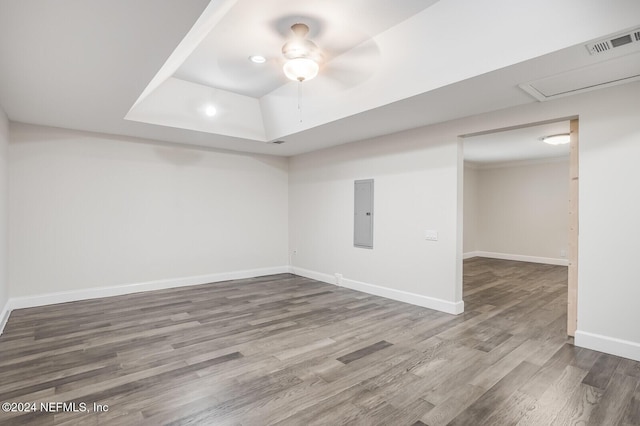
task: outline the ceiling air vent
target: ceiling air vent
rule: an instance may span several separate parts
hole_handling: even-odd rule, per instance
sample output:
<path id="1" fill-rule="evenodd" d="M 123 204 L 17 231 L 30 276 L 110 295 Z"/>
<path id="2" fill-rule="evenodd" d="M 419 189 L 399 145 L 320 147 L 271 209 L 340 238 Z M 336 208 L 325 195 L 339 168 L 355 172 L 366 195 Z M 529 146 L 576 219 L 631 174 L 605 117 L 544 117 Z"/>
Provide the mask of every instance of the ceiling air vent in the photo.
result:
<path id="1" fill-rule="evenodd" d="M 603 41 L 605 42 L 600 42 L 589 45 L 587 47 L 592 55 L 594 54 L 601 53 L 608 50 L 612 49 L 611 45 L 610 45 L 609 41 Z"/>
<path id="2" fill-rule="evenodd" d="M 640 29 L 636 29 L 629 33 L 610 38 L 593 43 L 587 44 L 586 47 L 591 55 L 599 54 L 613 49 L 619 47 L 632 43 L 640 42 Z"/>

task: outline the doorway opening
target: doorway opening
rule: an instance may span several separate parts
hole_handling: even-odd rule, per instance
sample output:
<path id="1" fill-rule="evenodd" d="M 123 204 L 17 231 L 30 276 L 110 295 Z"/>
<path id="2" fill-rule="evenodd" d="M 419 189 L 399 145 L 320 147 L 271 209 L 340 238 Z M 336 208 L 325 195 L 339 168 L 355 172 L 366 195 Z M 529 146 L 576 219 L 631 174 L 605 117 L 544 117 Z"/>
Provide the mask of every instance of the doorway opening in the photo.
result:
<path id="1" fill-rule="evenodd" d="M 464 163 L 462 191 L 462 272 L 463 298 L 467 309 L 484 308 L 477 303 L 484 303 L 488 306 L 506 300 L 503 293 L 517 290 L 508 286 L 508 281 L 519 275 L 522 298 L 529 290 L 527 279 L 540 279 L 534 283 L 542 283 L 541 291 L 561 291 L 566 310 L 566 332 L 572 337 L 577 326 L 578 190 L 578 118 L 531 124 L 513 128 L 496 130 L 461 136 Z M 566 135 L 567 143 L 551 144 L 542 139 L 554 135 Z M 564 273 L 564 288 L 545 287 L 545 280 L 556 283 Z M 486 290 L 495 286 L 495 294 L 488 299 Z M 527 269 L 523 276 L 517 274 Z M 484 299 L 478 297 L 482 292 Z"/>

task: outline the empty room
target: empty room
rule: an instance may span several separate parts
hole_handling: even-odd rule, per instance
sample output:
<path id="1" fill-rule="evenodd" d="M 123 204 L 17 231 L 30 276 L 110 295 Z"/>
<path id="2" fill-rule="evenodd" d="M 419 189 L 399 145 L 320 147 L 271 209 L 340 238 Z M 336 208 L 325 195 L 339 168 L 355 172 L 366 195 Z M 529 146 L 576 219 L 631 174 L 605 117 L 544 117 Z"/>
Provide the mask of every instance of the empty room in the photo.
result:
<path id="1" fill-rule="evenodd" d="M 0 0 L 0 424 L 12 425 L 573 425 L 640 425 L 640 288 L 635 259 L 640 213 L 640 3 L 635 1 L 365 0 L 181 0 Z"/>

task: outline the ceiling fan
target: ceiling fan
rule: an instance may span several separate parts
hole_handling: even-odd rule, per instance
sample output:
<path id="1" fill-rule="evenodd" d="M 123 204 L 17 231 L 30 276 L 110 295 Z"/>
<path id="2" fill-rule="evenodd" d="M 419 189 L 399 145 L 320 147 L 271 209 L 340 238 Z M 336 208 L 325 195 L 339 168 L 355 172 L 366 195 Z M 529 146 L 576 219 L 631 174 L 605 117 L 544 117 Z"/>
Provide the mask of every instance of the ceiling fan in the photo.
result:
<path id="1" fill-rule="evenodd" d="M 321 49 L 307 37 L 311 28 L 305 23 L 297 22 L 290 26 L 293 35 L 282 47 L 282 52 L 284 63 L 282 69 L 286 77 L 292 81 L 303 82 L 308 81 L 316 77 L 320 71 L 330 80 L 339 84 L 343 89 L 355 86 L 368 78 L 373 71 L 375 62 L 379 56 L 379 50 L 375 42 L 371 39 L 365 41 L 347 48 L 343 45 L 335 45 L 335 41 Z M 348 51 L 347 55 L 342 55 Z"/>
<path id="2" fill-rule="evenodd" d="M 335 26 L 330 26 L 316 18 L 285 17 L 268 25 L 269 33 L 263 33 L 264 39 L 256 43 L 249 38 L 243 38 L 242 55 L 233 55 L 233 49 L 228 50 L 229 54 L 216 58 L 217 65 L 229 83 L 225 86 L 211 79 L 204 80 L 209 85 L 259 98 L 283 85 L 284 81 L 302 82 L 306 83 L 313 79 L 322 80 L 321 84 L 314 84 L 314 89 L 306 93 L 312 95 L 318 91 L 335 90 L 347 90 L 357 86 L 371 77 L 377 68 L 377 63 L 380 57 L 380 51 L 374 39 L 355 29 L 350 28 L 346 29 Z M 259 66 L 246 66 L 246 59 Z M 263 51 L 272 53 L 267 55 L 262 55 Z"/>
<path id="3" fill-rule="evenodd" d="M 286 61 L 283 67 L 284 74 L 291 80 L 301 82 L 310 80 L 316 77 L 319 71 L 319 64 L 322 60 L 323 56 L 317 45 L 312 41 L 306 38 L 309 32 L 309 27 L 303 23 L 294 23 L 291 27 L 294 36 L 282 46 L 282 53 Z"/>

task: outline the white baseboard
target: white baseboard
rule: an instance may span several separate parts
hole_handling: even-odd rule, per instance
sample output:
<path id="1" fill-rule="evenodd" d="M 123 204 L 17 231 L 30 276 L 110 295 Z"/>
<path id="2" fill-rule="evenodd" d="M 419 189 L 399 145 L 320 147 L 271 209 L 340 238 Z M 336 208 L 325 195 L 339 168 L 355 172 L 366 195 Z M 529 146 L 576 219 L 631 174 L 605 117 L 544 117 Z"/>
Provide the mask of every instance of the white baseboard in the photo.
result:
<path id="1" fill-rule="evenodd" d="M 220 273 L 162 280 L 158 280 L 139 283 L 106 287 L 90 288 L 85 289 L 51 293 L 39 295 L 10 298 L 2 312 L 0 333 L 1 335 L 10 313 L 14 309 L 28 308 L 53 304 L 98 298 L 123 295 L 127 294 L 180 287 L 256 277 L 290 272 L 290 266 L 275 267 Z"/>
<path id="2" fill-rule="evenodd" d="M 326 274 L 297 267 L 291 265 L 290 269 L 292 274 L 293 274 L 319 281 L 335 285 L 338 285 L 335 275 Z"/>
<path id="3" fill-rule="evenodd" d="M 546 264 L 564 266 L 568 266 L 568 259 L 562 258 L 552 258 L 532 256 L 512 254 L 501 253 L 481 251 L 474 251 L 463 254 L 463 259 L 467 259 L 475 257 L 481 257 L 505 260 L 510 260 Z"/>
<path id="4" fill-rule="evenodd" d="M 620 339 L 602 335 L 577 330 L 575 334 L 575 345 L 581 347 L 606 353 L 626 358 L 637 361 L 640 361 L 640 343 Z"/>
<path id="5" fill-rule="evenodd" d="M 476 257 L 480 257 L 479 253 L 481 253 L 477 251 L 473 251 L 471 252 L 463 253 L 463 259 L 468 259 Z"/>
<path id="6" fill-rule="evenodd" d="M 464 301 L 452 302 L 404 291 L 344 278 L 339 280 L 333 275 L 318 272 L 296 267 L 291 267 L 291 273 L 313 279 L 319 281 L 341 286 L 358 291 L 427 308 L 432 309 L 451 314 L 461 314 L 464 310 Z"/>
<path id="7" fill-rule="evenodd" d="M 9 300 L 8 299 L 2 308 L 0 312 L 0 335 L 1 335 L 8 320 L 9 316 L 11 312 Z"/>

